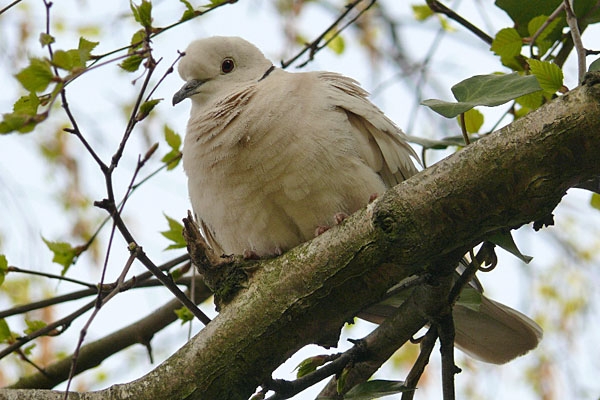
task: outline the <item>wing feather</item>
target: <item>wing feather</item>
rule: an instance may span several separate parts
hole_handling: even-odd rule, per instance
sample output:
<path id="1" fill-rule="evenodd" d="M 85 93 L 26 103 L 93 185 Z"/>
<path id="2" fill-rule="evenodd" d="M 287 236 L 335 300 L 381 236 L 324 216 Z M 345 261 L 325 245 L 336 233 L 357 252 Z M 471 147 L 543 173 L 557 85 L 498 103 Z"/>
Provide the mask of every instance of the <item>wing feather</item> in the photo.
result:
<path id="1" fill-rule="evenodd" d="M 330 88 L 328 98 L 332 105 L 345 111 L 351 124 L 359 134 L 361 141 L 360 153 L 363 158 L 382 178 L 386 184 L 390 187 L 408 178 L 417 172 L 413 159 L 419 162 L 419 158 L 412 147 L 408 144 L 406 135 L 378 108 L 368 100 L 368 93 L 352 79 L 335 73 L 323 72 L 319 74 L 319 78 L 326 82 Z"/>

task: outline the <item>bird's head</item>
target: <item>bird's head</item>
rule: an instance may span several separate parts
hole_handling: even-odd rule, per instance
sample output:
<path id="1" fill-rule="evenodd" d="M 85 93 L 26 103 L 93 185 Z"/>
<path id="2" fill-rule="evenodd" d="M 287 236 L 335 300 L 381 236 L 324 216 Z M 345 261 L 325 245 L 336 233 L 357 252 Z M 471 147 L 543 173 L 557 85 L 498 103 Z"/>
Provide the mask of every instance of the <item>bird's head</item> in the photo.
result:
<path id="1" fill-rule="evenodd" d="M 191 98 L 195 102 L 202 103 L 212 96 L 222 94 L 230 88 L 253 81 L 258 81 L 272 68 L 272 64 L 262 53 L 259 49 L 252 44 L 238 37 L 221 37 L 217 36 L 194 41 L 188 47 L 178 66 L 179 74 L 186 83 L 173 97 L 173 106 L 187 98 Z"/>

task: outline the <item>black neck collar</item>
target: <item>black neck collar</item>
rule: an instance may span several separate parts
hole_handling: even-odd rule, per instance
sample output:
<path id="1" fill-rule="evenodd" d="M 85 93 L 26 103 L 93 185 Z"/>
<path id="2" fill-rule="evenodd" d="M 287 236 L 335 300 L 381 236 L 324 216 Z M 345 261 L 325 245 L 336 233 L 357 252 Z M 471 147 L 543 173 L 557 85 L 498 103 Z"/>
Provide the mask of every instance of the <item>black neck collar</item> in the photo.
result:
<path id="1" fill-rule="evenodd" d="M 266 78 L 275 68 L 274 64 L 273 66 L 272 64 L 269 68 L 263 75 L 259 80 L 259 82 Z"/>

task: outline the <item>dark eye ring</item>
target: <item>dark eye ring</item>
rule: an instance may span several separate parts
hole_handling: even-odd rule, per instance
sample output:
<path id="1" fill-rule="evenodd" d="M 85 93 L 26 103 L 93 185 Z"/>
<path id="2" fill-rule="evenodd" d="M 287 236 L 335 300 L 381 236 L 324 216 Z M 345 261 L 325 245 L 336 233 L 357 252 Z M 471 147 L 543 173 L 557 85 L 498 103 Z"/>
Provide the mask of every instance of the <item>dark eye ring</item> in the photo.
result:
<path id="1" fill-rule="evenodd" d="M 232 58 L 227 58 L 223 60 L 221 65 L 221 69 L 223 73 L 229 73 L 234 70 L 235 64 Z"/>

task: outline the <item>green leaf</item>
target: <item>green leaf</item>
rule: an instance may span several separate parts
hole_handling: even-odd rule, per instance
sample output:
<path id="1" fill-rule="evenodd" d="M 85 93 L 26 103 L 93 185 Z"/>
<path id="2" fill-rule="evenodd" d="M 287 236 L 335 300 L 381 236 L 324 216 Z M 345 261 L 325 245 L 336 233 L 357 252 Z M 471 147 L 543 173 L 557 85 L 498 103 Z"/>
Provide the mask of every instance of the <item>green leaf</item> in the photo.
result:
<path id="1" fill-rule="evenodd" d="M 350 370 L 350 366 L 346 366 L 341 372 L 337 378 L 336 387 L 338 393 L 342 393 L 345 386 L 348 375 Z"/>
<path id="2" fill-rule="evenodd" d="M 167 164 L 167 170 L 172 170 L 178 166 L 182 158 L 182 153 L 179 151 L 172 150 L 161 158 L 161 162 Z"/>
<path id="3" fill-rule="evenodd" d="M 46 33 L 41 33 L 39 38 L 40 44 L 44 47 L 55 42 L 55 38 L 53 36 Z"/>
<path id="4" fill-rule="evenodd" d="M 42 237 L 42 239 L 45 243 L 49 249 L 54 255 L 52 261 L 64 267 L 60 274 L 63 275 L 67 272 L 70 266 L 76 261 L 78 256 L 82 253 L 85 248 L 86 247 L 82 246 L 72 247 L 69 243 L 63 242 L 55 242 L 49 241 Z"/>
<path id="5" fill-rule="evenodd" d="M 540 57 L 544 55 L 552 46 L 555 40 L 549 39 L 549 36 L 554 33 L 560 22 L 565 22 L 560 18 L 556 18 L 551 21 L 548 24 L 540 34 L 538 35 L 534 44 L 538 47 L 538 56 Z M 529 36 L 533 37 L 536 33 L 548 19 L 548 17 L 544 15 L 539 15 L 529 21 L 528 28 Z"/>
<path id="6" fill-rule="evenodd" d="M 496 0 L 495 5 L 505 11 L 515 23 L 520 35 L 524 37 L 528 34 L 527 30 L 529 21 L 530 21 L 535 17 L 541 15 L 551 15 L 552 13 L 563 0 L 527 0 L 527 4 L 520 0 Z"/>
<path id="7" fill-rule="evenodd" d="M 516 56 L 520 54 L 523 44 L 522 38 L 519 34 L 516 29 L 512 28 L 504 28 L 499 31 L 493 41 L 491 46 L 491 50 L 496 54 L 502 57 L 511 58 Z"/>
<path id="8" fill-rule="evenodd" d="M 140 121 L 146 118 L 152 110 L 162 99 L 154 99 L 145 102 L 141 105 L 138 113 L 136 116 L 136 121 Z"/>
<path id="9" fill-rule="evenodd" d="M 30 356 L 32 353 L 32 351 L 36 346 L 35 342 L 34 344 L 32 344 L 23 348 L 22 350 L 23 352 L 26 356 Z"/>
<path id="10" fill-rule="evenodd" d="M 1 254 L 0 255 L 0 286 L 2 285 L 8 272 L 8 263 L 5 255 Z"/>
<path id="11" fill-rule="evenodd" d="M 335 54 L 340 55 L 344 52 L 345 48 L 345 42 L 343 38 L 339 33 L 338 35 L 334 37 L 331 41 L 328 42 L 327 47 L 332 50 Z M 328 40 L 333 36 L 333 32 L 330 32 L 329 34 L 325 36 L 325 39 Z"/>
<path id="12" fill-rule="evenodd" d="M 411 6 L 414 18 L 418 21 L 423 21 L 435 14 L 434 13 L 429 6 L 425 4 L 426 5 L 413 5 Z"/>
<path id="13" fill-rule="evenodd" d="M 138 70 L 140 65 L 144 58 L 138 54 L 134 54 L 124 59 L 119 65 L 121 68 L 128 72 L 134 72 Z"/>
<path id="14" fill-rule="evenodd" d="M 540 91 L 532 93 L 517 98 L 515 101 L 520 105 L 530 110 L 536 109 L 542 105 L 545 97 L 544 98 L 543 92 Z"/>
<path id="15" fill-rule="evenodd" d="M 476 106 L 495 106 L 503 104 L 520 96 L 537 91 L 542 90 L 535 76 L 522 76 L 517 73 L 501 75 L 494 74 L 474 76 L 463 81 L 452 87 L 452 91 L 458 102 L 454 103 L 438 100 L 425 100 L 421 104 L 429 107 L 436 112 L 448 118 L 453 118 L 462 113 L 463 113 Z"/>
<path id="16" fill-rule="evenodd" d="M 400 381 L 376 380 L 371 380 L 355 386 L 344 395 L 344 400 L 367 400 L 376 399 L 381 397 L 414 390 L 405 386 L 404 382 Z"/>
<path id="17" fill-rule="evenodd" d="M 596 71 L 600 71 L 600 58 L 597 59 L 591 63 L 588 69 L 589 72 Z"/>
<path id="18" fill-rule="evenodd" d="M 18 115 L 13 113 L 9 114 L 3 114 L 3 119 L 0 123 L 0 134 L 5 134 L 22 129 L 27 123 L 27 118 L 22 115 Z"/>
<path id="19" fill-rule="evenodd" d="M 0 343 L 10 343 L 14 341 L 14 336 L 10 330 L 9 326 L 4 318 L 3 318 L 1 319 L 0 320 Z"/>
<path id="20" fill-rule="evenodd" d="M 32 91 L 28 96 L 23 96 L 18 99 L 13 106 L 13 113 L 18 114 L 33 116 L 37 115 L 37 111 L 40 104 L 38 96 Z"/>
<path id="21" fill-rule="evenodd" d="M 95 49 L 100 42 L 96 42 L 90 41 L 82 37 L 80 37 L 78 48 L 80 67 L 85 67 L 87 62 L 91 59 L 91 51 Z"/>
<path id="22" fill-rule="evenodd" d="M 167 170 L 172 170 L 178 165 L 181 160 L 181 148 L 182 140 L 180 135 L 175 132 L 169 127 L 166 124 L 164 127 L 164 134 L 166 142 L 170 146 L 171 150 L 166 154 L 162 157 L 161 161 L 167 165 Z"/>
<path id="23" fill-rule="evenodd" d="M 438 15 L 437 13 L 438 18 L 439 18 L 442 29 L 447 32 L 454 32 L 456 31 L 456 27 L 455 29 L 446 18 L 442 18 L 439 13 Z"/>
<path id="24" fill-rule="evenodd" d="M 179 151 L 181 150 L 181 146 L 182 142 L 181 136 L 171 129 L 169 126 L 165 125 L 164 128 L 164 136 L 167 143 L 171 148 L 172 150 Z"/>
<path id="25" fill-rule="evenodd" d="M 592 193 L 592 195 L 590 199 L 590 204 L 592 207 L 597 209 L 600 210 L 600 194 L 596 193 Z"/>
<path id="26" fill-rule="evenodd" d="M 230 1 L 228 0 L 210 0 L 210 4 L 209 8 L 213 8 L 218 6 L 224 3 Z"/>
<path id="27" fill-rule="evenodd" d="M 138 5 L 134 4 L 131 0 L 130 5 L 135 20 L 139 23 L 145 28 L 150 28 L 152 24 L 152 18 L 151 14 L 152 10 L 152 3 L 146 0 L 142 0 L 142 2 Z"/>
<path id="28" fill-rule="evenodd" d="M 37 92 L 44 91 L 48 86 L 54 77 L 48 61 L 40 58 L 33 58 L 29 60 L 31 64 L 19 72 L 16 76 L 18 80 L 24 88 L 30 92 Z"/>
<path id="29" fill-rule="evenodd" d="M 459 102 L 472 103 L 485 106 L 495 106 L 503 104 L 525 94 L 537 91 L 541 89 L 536 79 L 530 76 L 522 76 L 517 73 L 503 74 L 480 75 L 469 78 L 459 83 L 452 87 L 452 91 L 455 97 Z"/>
<path id="30" fill-rule="evenodd" d="M 196 14 L 194 9 L 192 5 L 186 0 L 178 0 L 185 5 L 186 9 L 182 15 L 180 19 L 180 21 L 185 21 L 190 19 L 196 16 Z"/>
<path id="31" fill-rule="evenodd" d="M 3 114 L 3 118 L 0 124 L 0 134 L 5 134 L 13 131 L 17 131 L 21 133 L 26 133 L 32 131 L 38 123 L 44 121 L 47 117 L 47 113 L 36 114 L 37 108 L 39 104 L 39 99 L 33 92 L 28 96 L 24 96 L 17 100 L 13 106 L 14 113 Z"/>
<path id="32" fill-rule="evenodd" d="M 130 53 L 141 48 L 146 37 L 146 31 L 143 29 L 139 30 L 133 34 L 130 42 L 131 46 L 129 50 Z"/>
<path id="33" fill-rule="evenodd" d="M 486 239 L 495 244 L 514 255 L 521 260 L 527 264 L 534 258 L 530 256 L 523 255 L 517 247 L 513 239 L 511 232 L 509 231 L 507 232 L 501 231 L 493 234 Z"/>
<path id="34" fill-rule="evenodd" d="M 164 215 L 167 220 L 169 226 L 169 230 L 160 232 L 164 237 L 173 242 L 164 250 L 168 250 L 181 248 L 185 248 L 187 245 L 183 236 L 183 225 L 174 219 L 169 217 L 170 216 Z"/>
<path id="35" fill-rule="evenodd" d="M 466 286 L 462 291 L 457 301 L 457 303 L 474 311 L 478 311 L 481 305 L 482 299 L 482 294 L 476 289 L 470 286 Z"/>
<path id="36" fill-rule="evenodd" d="M 25 329 L 24 333 L 28 335 L 41 329 L 47 326 L 47 325 L 44 321 L 38 320 L 29 320 L 25 319 L 25 322 L 27 326 L 27 329 Z"/>
<path id="37" fill-rule="evenodd" d="M 61 69 L 69 71 L 73 69 L 78 63 L 78 54 L 77 50 L 71 50 L 67 51 L 61 50 L 56 50 L 53 55 L 52 61 L 54 65 Z"/>
<path id="38" fill-rule="evenodd" d="M 174 311 L 177 316 L 181 321 L 182 325 L 189 321 L 193 320 L 194 316 L 192 312 L 185 306 L 182 307 Z"/>
<path id="39" fill-rule="evenodd" d="M 55 51 L 52 60 L 54 65 L 60 68 L 68 71 L 72 71 L 75 69 L 82 69 L 86 67 L 86 63 L 91 59 L 91 51 L 100 43 L 90 41 L 80 36 L 79 44 L 77 49 L 71 49 L 66 51 L 60 50 Z"/>
<path id="40" fill-rule="evenodd" d="M 429 99 L 421 102 L 421 104 L 426 106 L 430 108 L 434 111 L 443 116 L 447 118 L 454 118 L 460 114 L 465 112 L 477 105 L 476 104 L 464 103 L 459 102 L 457 103 L 449 102 L 441 100 L 433 99 Z"/>
<path id="41" fill-rule="evenodd" d="M 531 73 L 536 77 L 541 88 L 546 92 L 553 94 L 563 87 L 563 80 L 564 78 L 562 70 L 555 64 L 551 62 L 535 60 L 536 59 L 528 59 L 527 61 L 530 67 Z"/>
<path id="42" fill-rule="evenodd" d="M 295 371 L 297 369 L 296 378 L 300 378 L 307 375 L 312 372 L 316 371 L 316 369 L 324 364 L 327 360 L 327 356 L 320 355 L 316 356 L 310 357 L 302 361 L 296 366 Z"/>
<path id="43" fill-rule="evenodd" d="M 498 32 L 492 43 L 491 48 L 496 54 L 500 56 L 503 65 L 515 71 L 523 71 L 522 63 L 520 62 L 522 57 L 520 53 L 523 45 L 523 40 L 517 31 L 513 28 L 505 28 Z"/>
<path id="44" fill-rule="evenodd" d="M 171 279 L 175 282 L 179 280 L 183 275 L 182 271 L 179 267 L 178 269 L 172 270 L 170 273 L 170 275 Z"/>
<path id="45" fill-rule="evenodd" d="M 479 111 L 473 108 L 464 113 L 464 117 L 467 133 L 477 133 L 483 124 L 484 120 L 483 114 Z M 458 122 L 460 126 L 460 119 Z M 456 117 L 459 118 L 461 117 Z"/>
<path id="46" fill-rule="evenodd" d="M 418 144 L 422 146 L 426 149 L 433 149 L 440 150 L 445 149 L 449 147 L 456 146 L 464 146 L 464 140 L 463 135 L 446 137 L 438 140 L 430 139 L 408 135 L 407 135 L 409 142 Z"/>

